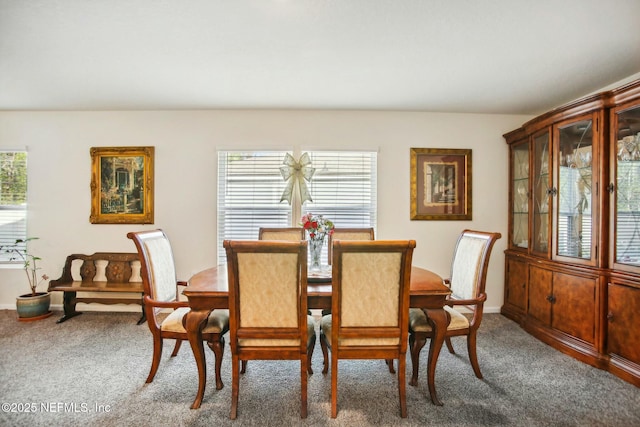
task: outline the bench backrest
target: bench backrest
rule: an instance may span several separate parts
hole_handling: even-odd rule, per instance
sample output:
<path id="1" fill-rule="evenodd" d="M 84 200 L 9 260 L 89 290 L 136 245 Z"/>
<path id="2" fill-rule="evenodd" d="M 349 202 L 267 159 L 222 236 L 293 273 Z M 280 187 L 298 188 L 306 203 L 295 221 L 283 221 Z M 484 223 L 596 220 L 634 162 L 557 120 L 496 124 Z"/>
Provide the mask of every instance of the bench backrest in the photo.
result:
<path id="1" fill-rule="evenodd" d="M 60 284 L 77 281 L 88 282 L 96 281 L 125 283 L 130 282 L 141 282 L 140 269 L 140 261 L 137 253 L 120 253 L 98 252 L 91 255 L 79 254 L 72 254 L 67 257 L 63 269 L 62 275 L 59 279 L 50 281 L 50 287 Z"/>

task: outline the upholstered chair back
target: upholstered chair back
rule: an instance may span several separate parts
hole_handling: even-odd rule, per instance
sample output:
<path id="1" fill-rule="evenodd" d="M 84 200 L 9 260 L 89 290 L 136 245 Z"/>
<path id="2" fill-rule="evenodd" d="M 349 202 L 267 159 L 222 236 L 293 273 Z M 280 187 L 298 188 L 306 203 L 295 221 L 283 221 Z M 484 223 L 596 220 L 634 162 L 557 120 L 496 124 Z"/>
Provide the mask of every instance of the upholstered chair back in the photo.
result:
<path id="1" fill-rule="evenodd" d="M 392 327 L 399 327 L 399 318 L 398 313 L 401 303 L 401 286 L 402 254 L 398 252 L 380 253 L 365 253 L 345 253 L 342 258 L 341 293 L 341 323 L 343 328 L 358 327 L 373 327 L 377 326 Z M 397 337 L 389 338 L 345 338 L 341 341 L 341 345 L 394 345 L 398 344 L 400 337 L 399 333 Z"/>
<path id="2" fill-rule="evenodd" d="M 229 280 L 230 320 L 232 334 L 230 343 L 239 347 L 256 346 L 300 346 L 300 336 L 294 333 L 304 325 L 304 345 L 306 346 L 307 313 L 306 308 L 306 242 L 299 239 L 295 242 L 257 241 L 226 241 Z M 273 339 L 273 330 L 287 331 L 288 338 Z M 237 331 L 237 340 L 233 337 Z M 306 311 L 301 312 L 302 305 Z"/>
<path id="3" fill-rule="evenodd" d="M 297 328 L 299 319 L 300 277 L 298 265 L 298 253 L 238 253 L 238 267 L 239 279 L 238 286 L 239 310 L 239 328 Z M 255 339 L 238 339 L 238 345 L 243 346 L 259 345 L 257 346 L 299 345 L 299 340 L 281 340 L 267 339 L 263 340 Z"/>
<path id="4" fill-rule="evenodd" d="M 177 298 L 177 289 L 176 285 L 177 281 L 173 254 L 170 241 L 162 230 L 155 230 L 150 232 L 136 233 L 133 237 L 139 247 L 139 251 L 142 258 L 141 267 L 141 273 L 145 289 L 145 294 L 154 300 L 163 302 L 170 301 L 175 301 Z"/>
<path id="5" fill-rule="evenodd" d="M 295 228 L 294 226 L 289 228 L 260 228 L 258 240 L 290 241 L 299 241 L 305 239 L 304 230 L 302 227 Z"/>
<path id="6" fill-rule="evenodd" d="M 334 299 L 332 305 L 333 316 L 330 334 L 325 330 L 328 340 L 338 337 L 339 347 L 356 346 L 396 346 L 402 344 L 402 340 L 407 338 L 405 326 L 408 311 L 411 262 L 414 241 L 341 241 L 334 242 L 333 279 Z M 337 316 L 334 310 L 339 307 L 339 312 Z M 359 331 L 352 335 L 350 331 Z M 336 325 L 339 329 L 334 332 Z"/>
<path id="7" fill-rule="evenodd" d="M 452 297 L 465 300 L 473 299 L 479 294 L 484 292 L 486 271 L 485 267 L 488 253 L 494 240 L 490 234 L 484 233 L 477 233 L 466 229 L 459 237 L 457 241 L 451 266 L 450 285 L 452 292 Z"/>
<path id="8" fill-rule="evenodd" d="M 333 241 L 338 240 L 375 240 L 375 235 L 373 227 L 369 227 L 367 228 L 334 228 L 333 233 L 329 236 L 328 241 L 328 261 L 330 265 L 332 262 L 332 249 Z"/>

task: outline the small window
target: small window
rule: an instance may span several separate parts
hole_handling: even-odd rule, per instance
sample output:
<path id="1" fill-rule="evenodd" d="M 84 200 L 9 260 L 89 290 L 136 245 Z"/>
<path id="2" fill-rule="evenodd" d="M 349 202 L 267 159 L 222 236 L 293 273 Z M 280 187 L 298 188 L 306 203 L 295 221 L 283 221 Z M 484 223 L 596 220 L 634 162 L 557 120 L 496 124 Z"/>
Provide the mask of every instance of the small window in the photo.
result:
<path id="1" fill-rule="evenodd" d="M 18 239 L 26 239 L 27 190 L 27 153 L 23 151 L 0 151 L 0 245 L 12 244 Z M 0 262 L 5 263 L 9 263 L 9 254 L 0 255 Z"/>

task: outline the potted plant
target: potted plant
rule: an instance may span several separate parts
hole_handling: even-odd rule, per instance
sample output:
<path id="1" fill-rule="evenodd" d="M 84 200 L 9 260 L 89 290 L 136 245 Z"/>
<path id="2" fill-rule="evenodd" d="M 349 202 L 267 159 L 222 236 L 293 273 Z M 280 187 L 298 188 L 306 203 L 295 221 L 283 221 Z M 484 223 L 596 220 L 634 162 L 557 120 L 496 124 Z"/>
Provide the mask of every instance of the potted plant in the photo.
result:
<path id="1" fill-rule="evenodd" d="M 9 261 L 21 261 L 23 269 L 27 277 L 30 289 L 29 293 L 17 296 L 16 307 L 18 315 L 18 320 L 25 321 L 29 321 L 41 319 L 51 315 L 50 306 L 50 294 L 47 292 L 38 292 L 37 287 L 44 281 L 50 278 L 45 274 L 39 277 L 38 276 L 40 268 L 36 265 L 41 258 L 30 253 L 28 249 L 28 242 L 39 239 L 36 236 L 24 239 L 18 239 L 12 244 L 0 246 L 0 253 L 5 254 L 9 256 Z"/>

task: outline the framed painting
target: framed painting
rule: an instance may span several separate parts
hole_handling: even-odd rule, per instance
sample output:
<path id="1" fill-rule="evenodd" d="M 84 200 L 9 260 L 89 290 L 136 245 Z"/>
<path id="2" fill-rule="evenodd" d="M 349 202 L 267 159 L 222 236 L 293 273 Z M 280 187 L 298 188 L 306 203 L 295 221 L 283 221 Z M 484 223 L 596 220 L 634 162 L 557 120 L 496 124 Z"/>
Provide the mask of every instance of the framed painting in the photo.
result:
<path id="1" fill-rule="evenodd" d="M 448 149 L 410 148 L 410 174 L 411 220 L 472 220 L 472 149 Z"/>
<path id="2" fill-rule="evenodd" d="M 92 162 L 91 197 L 91 211 L 90 222 L 96 224 L 153 224 L 154 220 L 153 203 L 154 167 L 154 147 L 92 147 L 90 151 Z"/>

